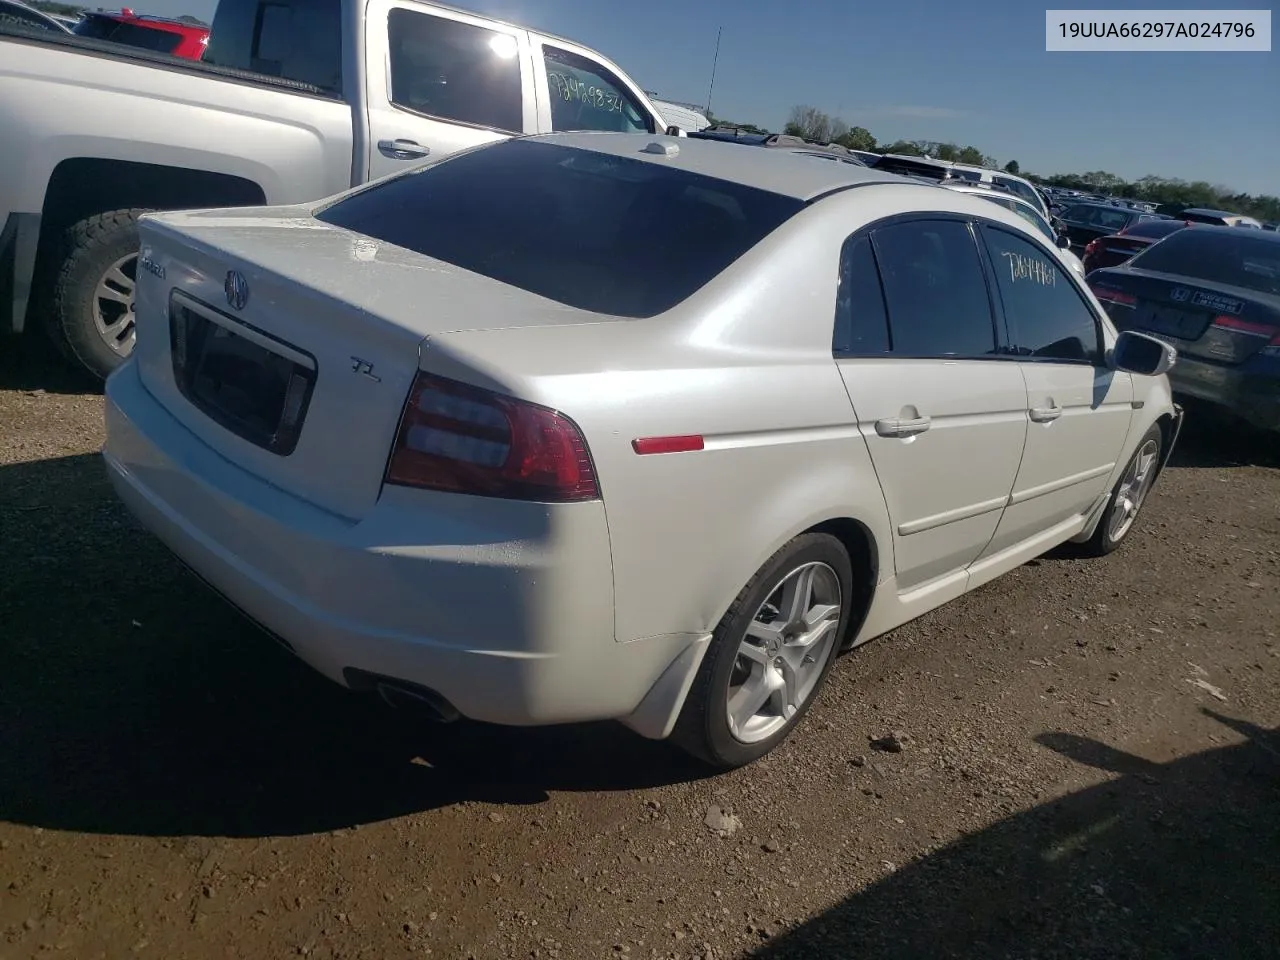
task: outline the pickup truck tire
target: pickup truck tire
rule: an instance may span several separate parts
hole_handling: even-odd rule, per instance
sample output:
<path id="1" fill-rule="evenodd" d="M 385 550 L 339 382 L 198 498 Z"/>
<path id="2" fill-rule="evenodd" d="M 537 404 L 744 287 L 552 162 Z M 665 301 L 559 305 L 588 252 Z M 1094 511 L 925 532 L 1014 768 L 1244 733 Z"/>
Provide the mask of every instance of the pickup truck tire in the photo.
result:
<path id="1" fill-rule="evenodd" d="M 740 592 L 718 624 L 671 735 L 671 742 L 714 768 L 729 769 L 745 765 L 771 751 L 791 733 L 817 697 L 838 654 L 855 595 L 851 559 L 839 539 L 824 533 L 805 533 L 788 542 L 767 561 Z M 807 571 L 810 577 L 802 591 L 795 588 Z M 730 724 L 730 708 L 739 716 L 739 723 Z"/>
<path id="2" fill-rule="evenodd" d="M 68 360 L 77 363 L 102 380 L 128 358 L 133 348 L 133 299 L 139 243 L 137 220 L 147 209 L 122 209 L 94 215 L 71 226 L 64 235 L 58 274 L 54 286 L 52 309 L 48 315 L 48 331 L 53 342 Z"/>

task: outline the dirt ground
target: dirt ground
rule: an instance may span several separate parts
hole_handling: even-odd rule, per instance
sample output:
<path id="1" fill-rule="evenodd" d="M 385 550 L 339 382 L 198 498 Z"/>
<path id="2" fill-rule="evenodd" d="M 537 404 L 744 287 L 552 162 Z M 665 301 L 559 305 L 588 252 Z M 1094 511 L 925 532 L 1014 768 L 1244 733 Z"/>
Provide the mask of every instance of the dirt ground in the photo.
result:
<path id="1" fill-rule="evenodd" d="M 97 455 L 103 437 L 101 393 L 9 342 L 0 352 L 0 960 L 52 956 L 79 958 L 607 958 L 1216 958 L 1280 956 L 1280 450 L 1272 438 L 1222 431 L 1194 417 L 1131 542 L 1106 560 L 1042 559 L 843 658 L 807 721 L 775 755 L 733 774 L 711 777 L 670 748 L 608 725 L 540 730 L 425 726 L 339 689 L 291 658 L 195 581 L 113 500 Z M 716 806 L 741 826 L 719 834 L 706 824 Z M 901 731 L 901 752 L 872 749 L 870 738 Z"/>

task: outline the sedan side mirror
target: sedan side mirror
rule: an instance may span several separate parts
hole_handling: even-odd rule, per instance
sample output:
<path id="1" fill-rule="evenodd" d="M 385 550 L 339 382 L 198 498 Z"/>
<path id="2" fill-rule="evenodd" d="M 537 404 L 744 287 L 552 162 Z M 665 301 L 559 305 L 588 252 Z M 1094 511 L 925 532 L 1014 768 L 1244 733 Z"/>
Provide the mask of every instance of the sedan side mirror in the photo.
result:
<path id="1" fill-rule="evenodd" d="M 1118 370 L 1142 376 L 1159 376 L 1167 373 L 1177 363 L 1177 351 L 1173 346 L 1154 337 L 1132 331 L 1124 331 L 1119 333 L 1111 354 L 1111 366 Z"/>
<path id="2" fill-rule="evenodd" d="M 1070 249 L 1071 245 L 1070 239 L 1065 230 L 1058 233 L 1056 240 L 1057 247 L 1061 249 Z"/>
<path id="3" fill-rule="evenodd" d="M 687 136 L 687 133 L 677 125 L 668 125 L 665 132 L 669 136 L 678 137 Z"/>

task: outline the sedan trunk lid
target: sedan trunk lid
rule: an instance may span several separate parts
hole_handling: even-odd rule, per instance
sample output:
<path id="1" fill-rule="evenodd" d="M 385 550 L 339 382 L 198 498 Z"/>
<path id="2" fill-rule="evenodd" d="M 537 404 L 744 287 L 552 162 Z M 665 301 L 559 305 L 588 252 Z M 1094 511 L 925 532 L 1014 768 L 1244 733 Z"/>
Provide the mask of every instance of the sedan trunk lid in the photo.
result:
<path id="1" fill-rule="evenodd" d="M 1228 285 L 1181 276 L 1123 267 L 1091 273 L 1090 285 L 1105 304 L 1118 329 L 1128 329 L 1148 333 L 1170 342 L 1186 355 L 1232 365 L 1243 363 L 1268 344 L 1280 331 L 1280 298 Z"/>
<path id="2" fill-rule="evenodd" d="M 376 503 L 401 412 L 416 373 L 423 339 L 450 330 L 598 321 L 599 317 L 314 219 L 302 208 L 171 213 L 143 219 L 137 305 L 139 334 L 135 354 L 143 383 L 176 419 L 224 457 L 266 481 L 345 519 L 358 520 Z"/>

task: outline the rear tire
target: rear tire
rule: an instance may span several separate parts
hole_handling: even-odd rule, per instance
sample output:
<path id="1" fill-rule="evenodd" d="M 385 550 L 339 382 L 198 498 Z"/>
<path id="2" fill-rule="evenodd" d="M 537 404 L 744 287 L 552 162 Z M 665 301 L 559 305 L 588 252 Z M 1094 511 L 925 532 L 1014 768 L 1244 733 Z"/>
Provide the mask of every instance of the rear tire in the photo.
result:
<path id="1" fill-rule="evenodd" d="M 849 621 L 854 588 L 851 561 L 841 542 L 828 534 L 810 533 L 799 536 L 781 547 L 747 583 L 719 622 L 671 737 L 675 744 L 711 766 L 727 769 L 743 766 L 770 752 L 789 735 L 814 702 L 840 649 Z M 730 721 L 731 705 L 738 719 Z"/>
<path id="2" fill-rule="evenodd" d="M 61 263 L 55 283 L 52 308 L 47 317 L 49 338 L 66 358 L 103 380 L 133 352 L 134 291 L 139 244 L 138 219 L 147 209 L 122 209 L 99 214 L 72 225 L 63 236 Z"/>
<path id="3" fill-rule="evenodd" d="M 1117 549 L 1129 536 L 1158 474 L 1163 445 L 1163 433 L 1159 425 L 1155 423 L 1144 435 L 1113 489 L 1104 512 L 1092 537 L 1081 545 L 1079 552 L 1085 556 L 1101 557 Z"/>

